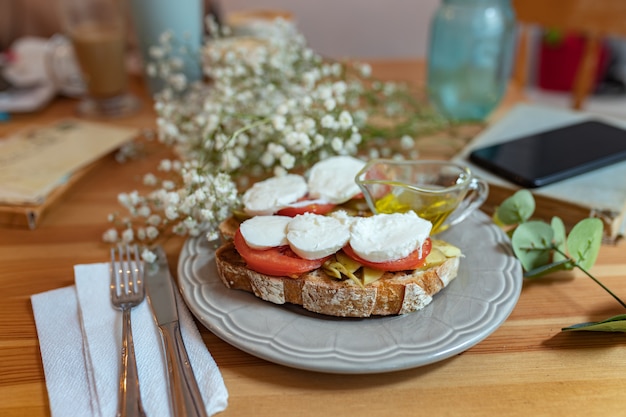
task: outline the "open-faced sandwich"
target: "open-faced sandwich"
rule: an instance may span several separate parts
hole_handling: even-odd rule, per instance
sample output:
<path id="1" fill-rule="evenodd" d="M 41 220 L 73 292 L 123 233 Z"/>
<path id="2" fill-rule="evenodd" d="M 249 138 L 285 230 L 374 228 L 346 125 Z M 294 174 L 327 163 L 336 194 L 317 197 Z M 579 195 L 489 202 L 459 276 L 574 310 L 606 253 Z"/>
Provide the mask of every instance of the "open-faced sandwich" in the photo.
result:
<path id="1" fill-rule="evenodd" d="M 406 314 L 420 309 L 432 302 L 432 297 L 456 277 L 462 255 L 460 249 L 446 242 L 430 237 L 431 223 L 419 217 L 413 212 L 354 216 L 342 208 L 350 199 L 359 199 L 360 191 L 353 179 L 362 166 L 362 162 L 352 157 L 337 157 L 328 159 L 312 168 L 307 178 L 292 174 L 259 182 L 244 194 L 244 208 L 249 218 L 242 221 L 230 219 L 222 225 L 221 231 L 228 239 L 216 252 L 217 271 L 222 281 L 228 288 L 248 291 L 264 300 L 278 304 L 294 303 L 314 312 L 333 316 L 352 317 Z"/>

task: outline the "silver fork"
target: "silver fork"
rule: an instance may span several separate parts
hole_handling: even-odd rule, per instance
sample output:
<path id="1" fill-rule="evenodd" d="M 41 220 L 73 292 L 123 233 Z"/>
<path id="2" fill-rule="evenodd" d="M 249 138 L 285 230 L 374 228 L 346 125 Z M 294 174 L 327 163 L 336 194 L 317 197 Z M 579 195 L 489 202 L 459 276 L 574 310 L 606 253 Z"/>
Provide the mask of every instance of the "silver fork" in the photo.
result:
<path id="1" fill-rule="evenodd" d="M 131 309 L 140 304 L 145 299 L 145 292 L 143 278 L 143 269 L 139 256 L 137 246 L 131 248 L 127 245 L 123 247 L 120 245 L 117 250 L 111 248 L 111 260 L 110 269 L 111 281 L 110 288 L 112 304 L 123 313 L 121 369 L 118 394 L 118 417 L 144 417 L 145 414 L 141 400 L 139 382 L 134 349 L 131 324 Z"/>

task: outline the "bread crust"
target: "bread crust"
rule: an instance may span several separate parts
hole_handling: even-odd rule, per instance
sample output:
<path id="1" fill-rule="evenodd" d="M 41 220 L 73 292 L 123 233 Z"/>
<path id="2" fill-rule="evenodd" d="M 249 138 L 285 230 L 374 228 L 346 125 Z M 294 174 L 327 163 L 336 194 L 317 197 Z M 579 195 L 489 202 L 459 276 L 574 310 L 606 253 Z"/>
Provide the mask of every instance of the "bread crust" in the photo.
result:
<path id="1" fill-rule="evenodd" d="M 219 224 L 218 229 L 219 232 L 223 241 L 227 241 L 232 239 L 240 225 L 242 222 L 233 216 L 229 216 L 228 218 Z"/>
<path id="2" fill-rule="evenodd" d="M 227 242 L 216 251 L 216 262 L 218 274 L 224 285 L 228 288 L 247 291 L 264 300 L 278 304 L 290 303 L 299 305 L 310 311 L 327 315 L 345 317 L 364 317 L 407 314 L 422 309 L 432 301 L 432 297 L 446 286 L 457 276 L 460 257 L 447 258 L 443 263 L 421 270 L 397 272 L 387 272 L 378 280 L 362 288 L 350 279 L 340 281 L 330 277 L 320 268 L 295 278 L 270 276 L 250 270 L 231 242 Z"/>

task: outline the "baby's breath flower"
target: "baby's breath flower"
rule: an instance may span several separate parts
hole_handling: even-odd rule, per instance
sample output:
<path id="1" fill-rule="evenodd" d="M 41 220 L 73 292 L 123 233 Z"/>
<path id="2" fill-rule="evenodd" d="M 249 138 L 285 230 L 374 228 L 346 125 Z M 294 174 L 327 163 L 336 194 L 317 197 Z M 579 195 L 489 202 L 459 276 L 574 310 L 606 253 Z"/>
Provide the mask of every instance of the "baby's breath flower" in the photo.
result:
<path id="1" fill-rule="evenodd" d="M 119 194 L 118 201 L 128 212 L 128 217 L 110 216 L 110 221 L 117 227 L 104 233 L 103 240 L 112 243 L 140 239 L 146 246 L 172 235 L 204 236 L 211 241 L 219 236 L 218 226 L 240 205 L 238 184 L 243 187 L 249 186 L 251 177 L 285 174 L 296 169 L 306 169 L 310 164 L 333 155 L 365 153 L 372 157 L 399 155 L 390 145 L 380 149 L 371 143 L 389 143 L 381 139 L 397 139 L 403 155 L 415 155 L 413 147 L 419 134 L 444 125 L 443 120 L 416 99 L 411 91 L 402 84 L 371 79 L 371 67 L 366 64 L 348 64 L 326 60 L 306 45 L 304 37 L 296 31 L 285 37 L 252 38 L 230 36 L 230 29 L 209 16 L 205 21 L 211 37 L 195 57 L 184 39 L 176 39 L 171 31 L 165 32 L 149 50 L 152 61 L 148 63 L 148 74 L 160 78 L 165 86 L 154 98 L 157 116 L 155 137 L 177 155 L 159 162 L 156 173 L 143 176 L 143 185 L 151 188 L 144 196 L 136 191 Z M 184 74 L 186 59 L 197 59 L 207 82 L 190 82 Z M 145 249 L 141 255 L 146 262 L 153 262 L 156 255 Z"/>
<path id="2" fill-rule="evenodd" d="M 144 249 L 141 254 L 141 257 L 143 261 L 147 263 L 151 263 L 155 262 L 157 258 L 156 254 L 148 249 Z"/>
<path id="3" fill-rule="evenodd" d="M 206 236 L 207 240 L 211 242 L 216 240 L 219 239 L 220 235 L 218 231 L 214 230 L 210 230 L 212 231 L 207 232 Z"/>
<path id="4" fill-rule="evenodd" d="M 260 159 L 261 164 L 265 167 L 270 167 L 274 165 L 275 159 L 274 155 L 273 154 L 269 152 L 264 152 Z"/>
<path id="5" fill-rule="evenodd" d="M 367 78 L 371 76 L 372 72 L 372 68 L 371 67 L 369 64 L 363 64 L 359 65 L 359 70 L 362 76 Z"/>
<path id="6" fill-rule="evenodd" d="M 275 166 L 273 172 L 274 176 L 278 176 L 277 177 L 286 175 L 287 173 L 286 169 L 284 167 L 280 166 Z"/>
<path id="7" fill-rule="evenodd" d="M 175 56 L 171 58 L 170 59 L 169 63 L 172 68 L 175 69 L 179 70 L 183 68 L 184 64 L 184 63 L 180 56 Z M 188 52 L 186 48 L 182 48 L 178 50 L 180 51 L 178 52 L 184 52 L 182 53 Z M 179 75 L 184 76 L 184 74 L 176 74 Z"/>
<path id="8" fill-rule="evenodd" d="M 144 175 L 143 180 L 144 185 L 153 186 L 155 186 L 157 183 L 157 178 L 154 174 L 150 173 Z"/>
<path id="9" fill-rule="evenodd" d="M 359 132 L 355 132 L 350 135 L 350 139 L 349 140 L 356 145 L 359 145 L 362 141 L 362 136 Z"/>
<path id="10" fill-rule="evenodd" d="M 374 148 L 373 148 L 369 150 L 369 158 L 371 159 L 375 159 L 380 158 L 380 153 L 378 149 Z"/>
<path id="11" fill-rule="evenodd" d="M 132 242 L 134 239 L 134 231 L 132 228 L 128 228 L 123 231 L 121 237 L 123 242 L 128 243 Z"/>
<path id="12" fill-rule="evenodd" d="M 146 219 L 146 224 L 153 226 L 159 226 L 161 223 L 161 216 L 160 216 L 156 214 L 153 214 Z"/>
<path id="13" fill-rule="evenodd" d="M 414 139 L 410 136 L 406 135 L 402 136 L 402 137 L 400 142 L 401 148 L 405 150 L 409 150 L 414 148 L 415 143 Z"/>
<path id="14" fill-rule="evenodd" d="M 181 222 L 182 223 L 178 223 L 173 226 L 172 231 L 174 234 L 182 236 L 186 235 L 188 231 L 183 223 Z"/>
<path id="15" fill-rule="evenodd" d="M 273 126 L 276 131 L 281 131 L 285 128 L 286 122 L 286 118 L 281 115 L 277 115 L 273 117 L 272 122 Z"/>
<path id="16" fill-rule="evenodd" d="M 159 38 L 159 42 L 163 45 L 167 45 L 168 44 L 172 41 L 174 36 L 172 31 L 168 30 L 161 34 Z"/>
<path id="17" fill-rule="evenodd" d="M 146 205 L 142 205 L 142 206 L 138 208 L 137 212 L 137 216 L 146 218 L 150 216 L 151 212 L 151 208 Z"/>
<path id="18" fill-rule="evenodd" d="M 293 168 L 295 164 L 296 159 L 293 155 L 286 153 L 280 157 L 280 161 L 281 165 L 285 170 L 289 170 Z"/>
<path id="19" fill-rule="evenodd" d="M 162 187 L 166 190 L 171 190 L 175 188 L 175 183 L 169 180 L 165 180 L 164 182 L 163 180 Z"/>
<path id="20" fill-rule="evenodd" d="M 114 243 L 118 241 L 118 233 L 117 229 L 113 228 L 109 228 L 111 229 L 106 230 L 103 235 L 103 241 L 107 242 L 108 243 Z"/>
<path id="21" fill-rule="evenodd" d="M 157 238 L 159 234 L 159 232 L 157 228 L 153 226 L 150 226 L 146 228 L 146 237 L 151 240 L 153 240 Z"/>
<path id="22" fill-rule="evenodd" d="M 181 73 L 177 73 L 179 74 L 172 74 L 169 81 L 175 90 L 180 91 L 184 90 L 186 88 L 187 84 L 187 79 L 185 75 Z"/>
<path id="23" fill-rule="evenodd" d="M 165 50 L 163 48 L 156 46 L 151 46 L 148 52 L 151 58 L 158 60 L 164 58 L 166 54 Z"/>
<path id="24" fill-rule="evenodd" d="M 333 116 L 329 114 L 327 114 L 322 117 L 321 122 L 322 127 L 329 129 L 334 129 L 336 124 L 335 120 Z"/>
<path id="25" fill-rule="evenodd" d="M 130 193 L 122 193 L 118 194 L 118 202 L 122 205 L 129 209 L 133 208 L 137 205 L 139 201 L 139 197 L 137 191 L 134 191 Z"/>
<path id="26" fill-rule="evenodd" d="M 346 130 L 353 126 L 353 121 L 352 117 L 349 112 L 344 110 L 340 113 L 338 121 L 339 125 L 340 128 Z"/>
<path id="27" fill-rule="evenodd" d="M 342 150 L 344 145 L 343 141 L 340 137 L 336 136 L 332 138 L 331 145 L 331 146 L 334 151 L 338 153 L 340 153 Z"/>
<path id="28" fill-rule="evenodd" d="M 153 63 L 148 63 L 150 64 L 146 65 L 146 72 L 149 77 L 156 77 L 158 73 L 157 70 L 157 66 Z"/>

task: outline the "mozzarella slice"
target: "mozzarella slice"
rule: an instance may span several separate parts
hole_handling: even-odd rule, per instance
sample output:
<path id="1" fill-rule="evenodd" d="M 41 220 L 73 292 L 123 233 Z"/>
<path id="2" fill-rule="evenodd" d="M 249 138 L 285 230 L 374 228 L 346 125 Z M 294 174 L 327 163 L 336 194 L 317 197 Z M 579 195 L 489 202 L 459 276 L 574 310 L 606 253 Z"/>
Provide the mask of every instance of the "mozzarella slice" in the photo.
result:
<path id="1" fill-rule="evenodd" d="M 322 199 L 313 199 L 311 200 L 307 199 L 303 199 L 305 200 L 301 200 L 288 204 L 286 207 L 298 208 L 307 206 L 317 204 L 321 205 L 330 204 L 330 202 L 326 200 Z"/>
<path id="2" fill-rule="evenodd" d="M 356 217 L 352 216 L 351 216 L 344 210 L 339 210 L 332 212 L 328 215 L 338 220 L 344 225 L 345 225 L 349 228 L 351 228 L 352 223 L 355 221 Z"/>
<path id="3" fill-rule="evenodd" d="M 244 193 L 242 200 L 244 207 L 244 211 L 250 216 L 269 215 L 307 195 L 307 185 L 306 180 L 302 176 L 294 174 L 289 174 L 284 176 L 274 177 L 256 183 Z"/>
<path id="4" fill-rule="evenodd" d="M 350 244 L 355 253 L 362 258 L 371 262 L 384 262 L 402 259 L 417 249 L 420 249 L 432 228 L 432 223 L 419 217 L 415 212 L 410 211 L 405 213 L 379 214 L 369 217 L 358 218 L 352 223 Z"/>
<path id="5" fill-rule="evenodd" d="M 340 204 L 359 194 L 361 191 L 355 181 L 355 177 L 365 164 L 365 162 L 350 156 L 334 156 L 326 159 L 317 163 L 311 168 L 308 179 L 309 194 L 311 198 L 321 198 L 329 201 L 335 204 Z"/>
<path id="6" fill-rule="evenodd" d="M 268 216 L 257 216 L 244 221 L 240 226 L 240 231 L 244 239 L 249 246 L 254 249 L 266 249 L 279 246 L 283 246 L 288 244 L 287 237 L 287 226 L 293 218 L 285 216 L 270 215 Z"/>
<path id="7" fill-rule="evenodd" d="M 292 250 L 301 257 L 307 259 L 319 259 L 335 253 L 345 245 L 350 238 L 350 226 L 332 217 L 308 213 L 304 213 L 306 214 L 295 216 L 287 226 L 287 239 Z"/>

